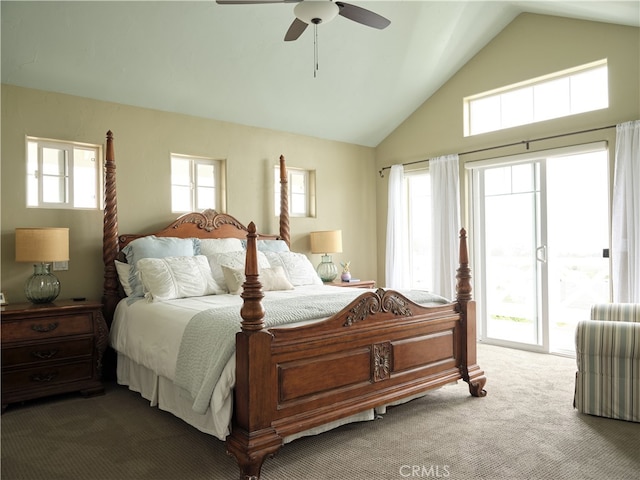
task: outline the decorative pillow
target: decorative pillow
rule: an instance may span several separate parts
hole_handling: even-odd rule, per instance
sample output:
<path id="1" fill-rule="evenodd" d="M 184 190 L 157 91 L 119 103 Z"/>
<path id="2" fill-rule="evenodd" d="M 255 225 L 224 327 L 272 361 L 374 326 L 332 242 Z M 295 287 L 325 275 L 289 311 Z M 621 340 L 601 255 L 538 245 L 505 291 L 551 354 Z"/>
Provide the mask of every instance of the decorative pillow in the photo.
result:
<path id="1" fill-rule="evenodd" d="M 288 280 L 282 267 L 264 268 L 259 270 L 259 279 L 262 285 L 263 291 L 268 291 L 291 290 L 295 288 Z M 242 293 L 245 280 L 244 268 L 235 269 L 224 266 L 222 268 L 226 283 L 229 289 L 229 293 L 237 295 Z"/>
<path id="2" fill-rule="evenodd" d="M 148 258 L 140 259 L 136 265 L 140 273 L 145 295 L 150 301 L 159 301 L 196 296 L 226 293 L 213 279 L 207 258 L 203 256 L 188 256 L 183 257 Z"/>
<path id="3" fill-rule="evenodd" d="M 304 254 L 293 252 L 264 252 L 271 267 L 282 266 L 291 284 L 295 286 L 310 285 L 322 285 L 323 283 L 317 274 L 315 269 L 308 258 Z"/>
<path id="4" fill-rule="evenodd" d="M 130 296 L 143 296 L 144 292 L 137 271 L 137 262 L 144 258 L 155 258 L 172 257 L 191 256 L 195 255 L 195 238 L 185 239 L 173 237 L 157 237 L 152 235 L 133 240 L 126 246 L 122 250 L 125 255 L 128 264 L 133 267 L 130 269 L 129 282 L 132 292 Z"/>
<path id="5" fill-rule="evenodd" d="M 224 253 L 244 250 L 243 241 L 236 238 L 222 238 L 220 239 L 197 239 L 199 250 L 195 253 L 203 255 L 210 255 L 220 253 Z"/>
<path id="6" fill-rule="evenodd" d="M 126 296 L 132 296 L 132 289 L 130 285 L 129 278 L 131 267 L 132 266 L 128 264 L 117 260 L 115 260 L 115 265 L 119 280 L 122 286 Z"/>
<path id="7" fill-rule="evenodd" d="M 286 252 L 290 251 L 289 247 L 284 240 L 258 240 L 257 245 L 258 251 L 267 252 Z M 241 240 L 243 248 L 246 250 L 247 242 L 246 240 Z"/>
<path id="8" fill-rule="evenodd" d="M 206 256 L 208 260 L 214 280 L 225 290 L 229 291 L 222 268 L 224 266 L 234 269 L 244 269 L 245 265 L 246 253 L 243 249 L 242 251 L 235 251 L 210 255 Z M 271 267 L 264 253 L 258 251 L 258 265 L 259 269 Z"/>

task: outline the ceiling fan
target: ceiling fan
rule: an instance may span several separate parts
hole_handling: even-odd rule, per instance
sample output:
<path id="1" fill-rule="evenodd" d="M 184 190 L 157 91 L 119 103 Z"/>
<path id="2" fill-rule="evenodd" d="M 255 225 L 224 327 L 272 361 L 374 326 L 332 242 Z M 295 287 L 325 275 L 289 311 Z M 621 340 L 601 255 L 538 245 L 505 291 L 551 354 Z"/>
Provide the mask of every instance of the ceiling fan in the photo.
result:
<path id="1" fill-rule="evenodd" d="M 309 24 L 317 25 L 321 23 L 325 23 L 330 21 L 339 15 L 356 22 L 367 26 L 379 29 L 384 29 L 390 24 L 389 20 L 371 11 L 358 6 L 340 1 L 326 0 L 215 0 L 219 4 L 254 4 L 277 3 L 297 3 L 294 9 L 294 13 L 296 17 L 286 33 L 284 41 L 292 41 L 298 39 L 305 30 Z"/>

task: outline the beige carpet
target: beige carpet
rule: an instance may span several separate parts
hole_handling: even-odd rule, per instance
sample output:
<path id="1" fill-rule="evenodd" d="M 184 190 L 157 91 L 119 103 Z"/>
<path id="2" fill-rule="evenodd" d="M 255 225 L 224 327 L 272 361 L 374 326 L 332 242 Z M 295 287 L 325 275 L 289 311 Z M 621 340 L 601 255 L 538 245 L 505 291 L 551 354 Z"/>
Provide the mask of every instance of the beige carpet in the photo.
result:
<path id="1" fill-rule="evenodd" d="M 375 421 L 348 425 L 315 437 L 303 438 L 285 446 L 274 458 L 266 460 L 262 471 L 264 480 L 392 479 L 425 478 L 513 480 L 526 479 L 572 480 L 585 479 L 627 480 L 640 477 L 640 424 L 580 415 L 572 407 L 575 363 L 574 359 L 479 345 L 479 364 L 486 371 L 488 397 L 471 398 L 464 383 L 444 387 L 408 404 L 390 409 L 383 418 Z M 171 415 L 150 407 L 144 399 L 122 387 L 108 384 L 107 395 L 88 399 L 71 395 L 10 406 L 1 419 L 2 480 L 105 479 L 158 479 L 210 480 L 239 478 L 235 460 L 226 456 L 223 443 L 193 429 Z"/>

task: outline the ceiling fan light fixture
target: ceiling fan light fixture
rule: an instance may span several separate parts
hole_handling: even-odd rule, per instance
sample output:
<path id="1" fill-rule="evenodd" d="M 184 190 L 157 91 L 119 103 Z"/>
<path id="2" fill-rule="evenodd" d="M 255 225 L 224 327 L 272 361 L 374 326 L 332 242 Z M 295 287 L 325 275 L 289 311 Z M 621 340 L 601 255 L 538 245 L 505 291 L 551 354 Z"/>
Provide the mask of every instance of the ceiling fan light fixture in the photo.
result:
<path id="1" fill-rule="evenodd" d="M 294 9 L 295 16 L 302 21 L 308 24 L 316 24 L 329 22 L 337 16 L 340 9 L 336 4 L 329 0 L 322 1 L 306 0 L 297 4 Z"/>

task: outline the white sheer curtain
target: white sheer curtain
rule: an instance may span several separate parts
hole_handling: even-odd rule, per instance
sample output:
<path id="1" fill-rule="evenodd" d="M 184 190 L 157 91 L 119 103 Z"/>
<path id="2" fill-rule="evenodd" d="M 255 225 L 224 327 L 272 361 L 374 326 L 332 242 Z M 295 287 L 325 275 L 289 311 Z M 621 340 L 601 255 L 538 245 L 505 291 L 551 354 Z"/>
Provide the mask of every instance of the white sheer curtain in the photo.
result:
<path id="1" fill-rule="evenodd" d="M 386 243 L 385 286 L 389 288 L 400 289 L 409 288 L 408 247 L 408 241 L 406 221 L 406 195 L 404 183 L 404 169 L 402 165 L 393 165 L 390 170 L 388 192 L 388 206 Z"/>
<path id="2" fill-rule="evenodd" d="M 614 302 L 640 303 L 640 120 L 617 125 L 616 138 L 615 170 L 613 196 L 612 243 L 613 291 L 613 298 Z"/>
<path id="3" fill-rule="evenodd" d="M 432 212 L 433 264 L 434 268 L 433 275 L 434 292 L 447 298 L 451 299 L 455 298 L 455 272 L 458 266 L 458 235 L 460 227 L 459 184 L 459 158 L 458 153 L 430 159 L 429 167 L 432 195 Z"/>

